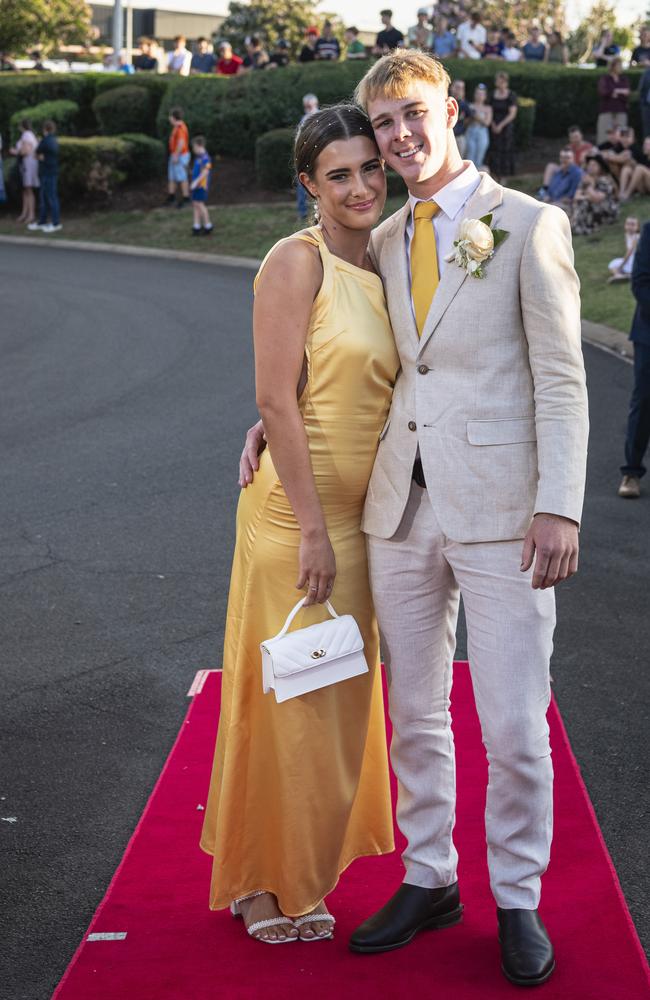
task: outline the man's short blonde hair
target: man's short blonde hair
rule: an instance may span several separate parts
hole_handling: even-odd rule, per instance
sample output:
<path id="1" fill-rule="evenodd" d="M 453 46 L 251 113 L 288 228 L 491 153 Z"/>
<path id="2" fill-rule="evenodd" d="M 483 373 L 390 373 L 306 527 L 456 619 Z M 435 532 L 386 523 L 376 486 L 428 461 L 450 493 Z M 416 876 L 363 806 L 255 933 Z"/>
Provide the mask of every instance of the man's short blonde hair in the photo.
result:
<path id="1" fill-rule="evenodd" d="M 450 84 L 450 78 L 443 64 L 438 60 L 419 50 L 409 50 L 398 48 L 378 60 L 359 82 L 355 91 L 355 101 L 367 110 L 368 103 L 380 94 L 390 99 L 405 98 L 413 82 L 420 81 L 442 88 L 447 92 Z"/>

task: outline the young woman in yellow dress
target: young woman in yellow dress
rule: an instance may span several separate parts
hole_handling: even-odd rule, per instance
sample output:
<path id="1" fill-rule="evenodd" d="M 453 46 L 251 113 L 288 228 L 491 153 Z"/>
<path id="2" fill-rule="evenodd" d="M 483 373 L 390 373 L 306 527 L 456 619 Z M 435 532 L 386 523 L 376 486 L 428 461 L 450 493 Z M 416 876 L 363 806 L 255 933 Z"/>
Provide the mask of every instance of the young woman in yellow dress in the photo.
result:
<path id="1" fill-rule="evenodd" d="M 387 417 L 399 365 L 382 286 L 368 254 L 369 233 L 382 214 L 387 193 L 384 172 L 369 121 L 357 106 L 340 105 L 312 114 L 300 128 L 294 148 L 297 177 L 317 202 L 319 224 L 278 242 L 267 255 L 256 278 L 253 320 L 257 403 L 268 441 L 253 482 L 241 493 L 225 635 L 221 715 L 200 847 L 213 856 L 209 906 L 242 915 L 250 936 L 271 944 L 332 938 L 334 921 L 323 900 L 355 857 L 391 852 L 393 840 L 378 639 L 368 580 L 365 541 L 359 523 L 381 430 Z M 323 603 L 330 598 L 338 614 L 351 613 L 361 628 L 370 672 L 278 704 L 272 694 L 263 695 L 260 642 L 278 633 L 296 600 L 296 588 L 306 590 L 306 606 L 292 627 L 303 627 L 328 618 Z"/>

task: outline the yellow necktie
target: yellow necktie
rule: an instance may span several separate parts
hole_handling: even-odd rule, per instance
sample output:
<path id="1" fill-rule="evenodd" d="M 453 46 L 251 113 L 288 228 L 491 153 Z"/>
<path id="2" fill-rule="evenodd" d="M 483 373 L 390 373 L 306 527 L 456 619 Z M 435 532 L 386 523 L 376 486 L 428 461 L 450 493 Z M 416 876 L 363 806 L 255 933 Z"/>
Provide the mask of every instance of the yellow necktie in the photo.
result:
<path id="1" fill-rule="evenodd" d="M 411 288 L 418 334 L 421 336 L 429 309 L 439 282 L 439 276 L 435 234 L 432 220 L 439 210 L 439 206 L 433 201 L 417 202 L 414 211 L 414 231 L 411 243 Z"/>

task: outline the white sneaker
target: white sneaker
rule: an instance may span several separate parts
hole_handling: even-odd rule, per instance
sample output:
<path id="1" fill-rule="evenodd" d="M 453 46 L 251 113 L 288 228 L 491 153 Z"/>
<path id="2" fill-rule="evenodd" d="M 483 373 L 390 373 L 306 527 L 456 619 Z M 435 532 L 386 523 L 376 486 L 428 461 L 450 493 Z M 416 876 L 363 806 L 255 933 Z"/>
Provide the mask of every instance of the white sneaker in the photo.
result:
<path id="1" fill-rule="evenodd" d="M 35 231 L 44 230 L 45 226 L 36 222 L 33 222 L 28 224 L 26 228 L 30 231 Z"/>
<path id="2" fill-rule="evenodd" d="M 53 233 L 58 231 L 62 229 L 62 224 L 55 225 L 51 224 L 47 224 L 42 227 L 42 231 L 45 233 Z"/>

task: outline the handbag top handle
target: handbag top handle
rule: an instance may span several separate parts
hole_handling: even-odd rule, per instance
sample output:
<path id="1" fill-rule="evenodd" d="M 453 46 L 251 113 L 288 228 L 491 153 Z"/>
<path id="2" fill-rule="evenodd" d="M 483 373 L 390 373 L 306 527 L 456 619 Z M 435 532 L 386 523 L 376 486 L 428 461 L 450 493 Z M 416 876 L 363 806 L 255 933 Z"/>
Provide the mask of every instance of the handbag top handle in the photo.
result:
<path id="1" fill-rule="evenodd" d="M 307 597 L 303 597 L 294 607 L 289 614 L 281 631 L 269 641 L 281 638 L 286 634 L 292 622 L 298 613 L 302 608 Z M 325 604 L 330 614 L 333 618 L 340 618 L 328 599 Z"/>

